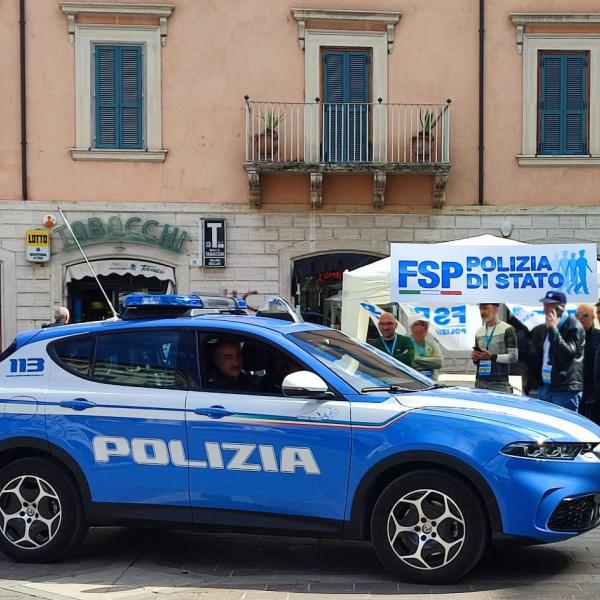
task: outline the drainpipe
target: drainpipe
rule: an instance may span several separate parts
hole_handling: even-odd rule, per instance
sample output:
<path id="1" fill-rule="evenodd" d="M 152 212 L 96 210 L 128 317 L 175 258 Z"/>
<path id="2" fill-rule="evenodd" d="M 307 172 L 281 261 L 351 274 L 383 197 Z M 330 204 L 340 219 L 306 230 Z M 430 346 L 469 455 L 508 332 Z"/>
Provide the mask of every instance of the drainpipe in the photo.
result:
<path id="1" fill-rule="evenodd" d="M 27 178 L 27 135 L 26 100 L 26 72 L 25 17 L 25 0 L 20 0 L 20 89 L 21 119 L 21 173 L 22 201 L 28 201 Z"/>
<path id="2" fill-rule="evenodd" d="M 479 0 L 479 96 L 478 100 L 479 106 L 479 131 L 478 154 L 478 204 L 483 206 L 484 202 L 484 45 L 485 29 L 484 0 Z"/>

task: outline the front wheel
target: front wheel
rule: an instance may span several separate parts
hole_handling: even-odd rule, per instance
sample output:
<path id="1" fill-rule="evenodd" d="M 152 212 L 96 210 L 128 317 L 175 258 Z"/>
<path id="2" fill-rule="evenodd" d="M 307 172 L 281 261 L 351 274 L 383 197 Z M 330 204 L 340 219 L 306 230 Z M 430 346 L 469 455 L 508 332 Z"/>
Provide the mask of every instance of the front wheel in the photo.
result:
<path id="1" fill-rule="evenodd" d="M 87 526 L 84 520 L 82 502 L 76 485 L 68 473 L 47 458 L 20 458 L 0 470 L 0 550 L 17 561 L 28 562 L 51 562 L 61 559 L 74 549 L 87 533 Z"/>
<path id="2" fill-rule="evenodd" d="M 394 574 L 407 581 L 434 584 L 451 583 L 466 575 L 479 561 L 486 547 L 489 537 L 487 518 L 483 504 L 473 489 L 458 478 L 450 474 L 433 470 L 421 470 L 401 476 L 386 487 L 377 500 L 371 517 L 371 533 L 376 553 L 383 564 Z"/>

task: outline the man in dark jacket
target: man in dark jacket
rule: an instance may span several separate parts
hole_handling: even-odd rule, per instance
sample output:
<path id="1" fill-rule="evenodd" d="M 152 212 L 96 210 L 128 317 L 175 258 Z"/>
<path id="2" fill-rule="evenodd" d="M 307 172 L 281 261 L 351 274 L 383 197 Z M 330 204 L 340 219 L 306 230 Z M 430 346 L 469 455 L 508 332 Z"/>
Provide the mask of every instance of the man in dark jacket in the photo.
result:
<path id="1" fill-rule="evenodd" d="M 588 409 L 595 400 L 593 392 L 595 380 L 595 359 L 597 351 L 600 346 L 600 331 L 594 327 L 594 309 L 592 305 L 588 304 L 582 304 L 577 307 L 576 318 L 581 324 L 585 332 L 585 342 L 583 368 L 583 392 L 579 412 L 589 418 Z"/>
<path id="2" fill-rule="evenodd" d="M 582 326 L 575 318 L 568 316 L 565 310 L 567 299 L 563 292 L 549 291 L 543 299 L 545 318 L 545 327 L 535 327 L 532 333 L 532 340 L 534 352 L 530 376 L 538 389 L 538 398 L 577 411 L 581 398 L 583 387 L 583 352 L 585 341 L 585 334 Z"/>

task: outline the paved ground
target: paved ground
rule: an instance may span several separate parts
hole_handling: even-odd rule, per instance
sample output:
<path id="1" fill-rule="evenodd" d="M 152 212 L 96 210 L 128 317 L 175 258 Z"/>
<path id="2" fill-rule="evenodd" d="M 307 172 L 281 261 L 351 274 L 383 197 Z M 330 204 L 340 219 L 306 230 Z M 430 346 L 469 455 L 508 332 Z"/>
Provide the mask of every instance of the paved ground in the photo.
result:
<path id="1" fill-rule="evenodd" d="M 69 560 L 55 565 L 23 565 L 0 558 L 0 599 L 27 598 L 106 600 L 118 599 L 153 600 L 262 600 L 389 599 L 424 600 L 579 599 L 598 600 L 600 596 L 600 533 L 593 532 L 558 545 L 515 549 L 499 554 L 489 553 L 475 571 L 459 584 L 434 588 L 404 584 L 395 580 L 380 566 L 369 544 L 286 538 L 242 536 L 112 528 L 92 530 L 77 554 Z"/>

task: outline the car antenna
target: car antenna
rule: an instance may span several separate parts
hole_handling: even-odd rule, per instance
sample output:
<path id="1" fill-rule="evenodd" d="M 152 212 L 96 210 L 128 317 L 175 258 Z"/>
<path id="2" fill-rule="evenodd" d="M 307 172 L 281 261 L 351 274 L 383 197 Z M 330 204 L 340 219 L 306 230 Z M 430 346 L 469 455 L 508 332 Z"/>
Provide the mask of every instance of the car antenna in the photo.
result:
<path id="1" fill-rule="evenodd" d="M 57 207 L 59 213 L 63 219 L 68 229 L 81 253 L 90 270 L 112 313 L 111 321 L 119 318 L 118 314 L 115 309 L 107 294 L 98 278 L 98 277 L 86 255 L 77 237 L 72 229 L 70 224 L 60 207 Z"/>

